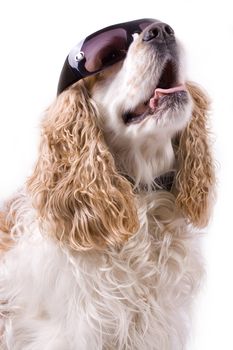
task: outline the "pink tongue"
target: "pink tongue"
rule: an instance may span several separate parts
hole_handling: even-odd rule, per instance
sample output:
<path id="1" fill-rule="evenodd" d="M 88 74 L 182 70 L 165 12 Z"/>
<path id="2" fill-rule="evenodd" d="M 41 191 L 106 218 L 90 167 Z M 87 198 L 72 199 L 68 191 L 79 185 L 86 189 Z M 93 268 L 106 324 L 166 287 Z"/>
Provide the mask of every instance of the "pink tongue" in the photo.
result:
<path id="1" fill-rule="evenodd" d="M 166 95 L 181 91 L 187 91 L 185 85 L 180 85 L 172 88 L 166 89 L 159 88 L 155 89 L 154 96 L 150 99 L 149 104 L 150 108 L 154 110 L 157 106 L 159 98 L 165 95 Z"/>

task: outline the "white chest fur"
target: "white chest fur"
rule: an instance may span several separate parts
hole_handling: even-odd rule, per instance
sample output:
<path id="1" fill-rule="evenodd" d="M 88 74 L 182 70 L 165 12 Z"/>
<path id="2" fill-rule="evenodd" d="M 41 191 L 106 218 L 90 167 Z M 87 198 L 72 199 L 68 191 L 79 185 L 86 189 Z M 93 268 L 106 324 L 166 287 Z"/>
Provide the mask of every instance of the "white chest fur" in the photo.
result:
<path id="1" fill-rule="evenodd" d="M 77 350 L 110 350 L 115 349 L 150 350 L 180 350 L 184 347 L 188 324 L 190 303 L 199 283 L 202 272 L 197 236 L 186 225 L 183 219 L 178 217 L 174 210 L 174 199 L 170 193 L 159 192 L 141 199 L 139 203 L 139 212 L 141 227 L 138 233 L 128 241 L 122 249 L 109 249 L 103 252 L 92 252 L 72 253 L 42 236 L 34 223 L 33 232 L 27 232 L 19 238 L 15 248 L 6 254 L 0 277 L 1 281 L 0 300 L 7 302 L 0 307 L 6 319 L 5 333 L 2 343 L 3 349 L 12 350 Z"/>

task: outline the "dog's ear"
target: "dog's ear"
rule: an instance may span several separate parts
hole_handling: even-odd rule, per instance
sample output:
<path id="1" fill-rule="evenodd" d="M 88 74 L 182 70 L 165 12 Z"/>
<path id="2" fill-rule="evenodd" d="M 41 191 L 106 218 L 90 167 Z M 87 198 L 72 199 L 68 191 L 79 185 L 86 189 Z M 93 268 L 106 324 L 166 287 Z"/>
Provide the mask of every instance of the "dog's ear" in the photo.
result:
<path id="1" fill-rule="evenodd" d="M 136 206 L 136 202 L 130 185 L 123 177 L 119 175 L 115 167 L 114 160 L 106 145 L 101 131 L 97 124 L 98 110 L 85 87 L 84 82 L 79 83 L 65 91 L 59 96 L 47 112 L 42 125 L 42 137 L 39 158 L 33 174 L 28 182 L 28 189 L 32 196 L 34 204 L 46 232 L 50 233 L 62 242 L 77 250 L 100 249 L 107 245 L 119 245 L 126 241 L 138 228 L 138 222 Z"/>
<path id="2" fill-rule="evenodd" d="M 211 153 L 210 145 L 209 132 L 207 122 L 209 103 L 208 99 L 199 87 L 188 82 L 187 87 L 193 101 L 193 110 L 191 120 L 184 131 L 181 134 L 178 143 L 177 157 L 178 163 L 178 171 L 176 179 L 177 197 L 176 201 L 178 206 L 189 220 L 197 227 L 204 227 L 208 222 L 210 215 L 211 206 L 213 199 L 215 179 L 214 170 L 214 165 Z"/>

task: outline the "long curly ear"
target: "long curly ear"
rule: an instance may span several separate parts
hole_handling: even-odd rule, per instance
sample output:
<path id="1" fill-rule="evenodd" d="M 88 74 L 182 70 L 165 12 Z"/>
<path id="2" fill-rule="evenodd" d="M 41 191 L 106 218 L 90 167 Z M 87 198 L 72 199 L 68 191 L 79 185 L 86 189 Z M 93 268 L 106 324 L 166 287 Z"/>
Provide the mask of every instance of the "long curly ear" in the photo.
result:
<path id="1" fill-rule="evenodd" d="M 77 250 L 85 250 L 93 248 L 100 249 L 107 245 L 120 245 L 132 235 L 139 228 L 134 196 L 129 183 L 121 176 L 116 171 L 113 158 L 106 145 L 101 130 L 97 127 L 98 110 L 90 97 L 82 81 L 61 94 L 49 109 L 42 125 L 42 138 L 39 159 L 32 176 L 28 182 L 28 189 L 33 198 L 34 205 L 38 212 L 44 229 L 62 242 Z"/>
<path id="2" fill-rule="evenodd" d="M 191 120 L 180 136 L 177 155 L 179 168 L 176 180 L 176 187 L 178 191 L 176 202 L 186 217 L 197 227 L 204 227 L 208 222 L 210 215 L 210 211 L 213 198 L 215 181 L 214 168 L 214 164 L 212 158 L 209 141 L 209 134 L 207 124 L 207 116 L 209 105 L 208 99 L 198 86 L 188 83 L 187 86 L 193 100 L 193 111 Z"/>

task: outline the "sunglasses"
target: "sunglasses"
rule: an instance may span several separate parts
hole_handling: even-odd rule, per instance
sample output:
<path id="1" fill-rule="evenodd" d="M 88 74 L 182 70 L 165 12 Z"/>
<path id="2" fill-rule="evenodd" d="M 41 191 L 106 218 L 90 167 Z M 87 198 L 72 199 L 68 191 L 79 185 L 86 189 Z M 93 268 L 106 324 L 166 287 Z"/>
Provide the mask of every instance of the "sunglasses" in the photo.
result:
<path id="1" fill-rule="evenodd" d="M 83 40 L 72 49 L 66 59 L 59 80 L 57 94 L 58 95 L 71 85 L 83 78 L 93 75 L 122 60 L 125 58 L 130 45 L 134 39 L 133 35 L 137 33 L 139 34 L 147 27 L 156 21 L 155 19 L 141 19 L 123 23 L 110 26 L 100 30 L 90 35 Z"/>

